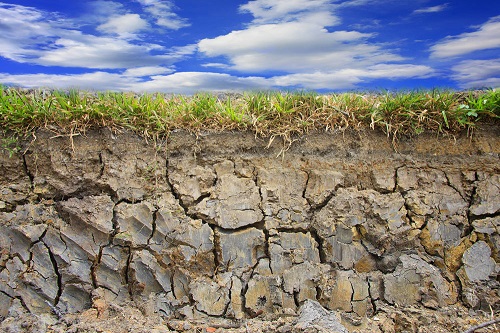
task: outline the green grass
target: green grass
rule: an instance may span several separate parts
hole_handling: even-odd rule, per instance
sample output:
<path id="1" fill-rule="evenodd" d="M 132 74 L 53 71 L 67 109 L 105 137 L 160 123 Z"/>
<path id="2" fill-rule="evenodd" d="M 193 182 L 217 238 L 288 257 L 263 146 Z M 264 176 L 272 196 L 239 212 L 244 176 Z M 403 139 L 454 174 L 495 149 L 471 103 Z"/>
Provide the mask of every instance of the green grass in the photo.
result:
<path id="1" fill-rule="evenodd" d="M 22 89 L 0 86 L 0 127 L 17 135 L 26 135 L 40 128 L 47 128 L 62 133 L 82 132 L 93 127 L 109 127 L 113 129 L 128 129 L 144 135 L 164 135 L 175 129 L 182 129 L 195 132 L 204 131 L 250 130 L 261 136 L 273 137 L 281 136 L 289 140 L 293 135 L 316 131 L 326 131 L 338 129 L 370 127 L 374 129 L 380 129 L 394 138 L 427 132 L 446 133 L 455 133 L 462 130 L 471 130 L 483 123 L 499 123 L 500 113 L 500 90 L 489 90 L 458 92 L 447 90 L 384 92 L 357 92 L 323 95 L 306 92 L 263 92 L 221 95 L 202 93 L 191 96 L 163 94 L 159 93 L 145 94 L 81 91 L 77 90 L 61 91 Z"/>

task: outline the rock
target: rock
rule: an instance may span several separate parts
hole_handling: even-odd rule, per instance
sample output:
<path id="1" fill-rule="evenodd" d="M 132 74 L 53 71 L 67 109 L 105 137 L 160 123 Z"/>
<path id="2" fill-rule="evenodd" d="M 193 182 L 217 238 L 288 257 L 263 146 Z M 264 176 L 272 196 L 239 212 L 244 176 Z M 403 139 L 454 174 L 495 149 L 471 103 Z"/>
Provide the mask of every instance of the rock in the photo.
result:
<path id="1" fill-rule="evenodd" d="M 388 274 L 384 276 L 384 299 L 391 304 L 399 306 L 407 306 L 416 304 L 417 302 L 421 300 L 420 287 L 421 283 L 420 276 L 415 269 L 407 270 L 401 269 L 397 270 L 392 274 Z"/>
<path id="2" fill-rule="evenodd" d="M 353 237 L 355 228 L 348 229 L 340 225 L 336 227 L 335 235 L 327 238 L 323 248 L 326 259 L 329 263 L 336 264 L 344 269 L 352 269 L 356 263 L 364 257 L 369 256 L 367 251 L 360 241 L 353 241 Z"/>
<path id="3" fill-rule="evenodd" d="M 420 301 L 428 304 L 435 303 L 442 307 L 453 304 L 457 301 L 457 291 L 454 285 L 443 278 L 439 270 L 435 267 L 429 264 L 416 255 L 412 255 L 402 254 L 399 259 L 401 263 L 394 272 L 384 276 L 384 296 L 385 300 L 392 304 L 396 304 L 400 306 L 406 306 L 415 304 Z"/>
<path id="4" fill-rule="evenodd" d="M 250 279 L 245 295 L 245 304 L 246 310 L 252 314 L 256 314 L 262 311 L 266 313 L 272 313 L 275 306 L 281 306 L 285 308 L 295 308 L 295 304 L 293 304 L 293 298 L 291 304 L 284 303 L 281 287 L 281 284 L 278 277 L 274 276 L 265 276 L 255 275 Z"/>
<path id="5" fill-rule="evenodd" d="M 115 206 L 115 216 L 118 232 L 115 236 L 115 241 L 123 242 L 123 244 L 129 244 L 135 247 L 147 245 L 148 241 L 152 237 L 153 223 L 153 217 L 154 209 L 153 205 L 146 201 L 135 204 L 131 204 L 123 202 Z"/>
<path id="6" fill-rule="evenodd" d="M 330 251 L 331 256 L 335 255 L 337 259 L 327 256 L 327 261 L 334 262 L 340 259 L 346 267 L 352 267 L 352 262 L 359 259 L 365 254 L 358 244 L 350 246 L 343 246 L 337 242 L 348 244 L 350 240 L 345 238 L 348 234 L 337 236 L 337 229 L 344 233 L 349 232 L 354 228 L 359 230 L 358 240 L 361 239 L 365 247 L 374 254 L 381 256 L 384 252 L 394 249 L 409 247 L 412 243 L 412 238 L 408 236 L 411 229 L 406 215 L 405 202 L 400 193 L 381 194 L 373 190 L 367 190 L 359 191 L 354 188 L 345 189 L 341 187 L 335 196 L 315 215 L 313 225 L 319 236 L 325 240 L 329 239 L 330 247 L 325 249 Z M 340 254 L 344 247 L 348 250 L 345 256 Z M 343 237 L 343 243 L 338 237 Z"/>
<path id="7" fill-rule="evenodd" d="M 78 239 L 76 241 L 59 232 L 59 230 L 51 227 L 47 231 L 43 240 L 52 253 L 56 261 L 63 285 L 71 281 L 77 281 L 82 284 L 91 286 L 92 282 L 92 263 L 97 259 L 98 255 L 92 251 L 99 251 L 99 248 L 92 250 L 82 248 L 83 244 L 76 242 L 84 237 L 75 239 Z M 87 244 L 91 240 L 86 240 Z"/>
<path id="8" fill-rule="evenodd" d="M 340 310 L 348 312 L 352 312 L 352 305 L 351 303 L 353 292 L 352 286 L 349 277 L 353 275 L 353 271 L 346 271 L 338 270 L 333 273 L 331 277 L 328 277 L 328 280 L 320 284 L 322 287 L 324 296 L 328 301 L 327 307 L 330 309 Z"/>
<path id="9" fill-rule="evenodd" d="M 83 199 L 72 198 L 65 201 L 59 202 L 59 211 L 63 218 L 68 224 L 61 228 L 61 233 L 66 237 L 70 239 L 87 252 L 93 261 L 98 255 L 101 247 L 107 245 L 110 241 L 110 237 L 114 230 L 113 225 L 113 210 L 114 204 L 109 196 L 90 196 Z"/>
<path id="10" fill-rule="evenodd" d="M 483 241 L 479 241 L 474 243 L 470 248 L 466 250 L 462 258 L 464 266 L 465 272 L 469 281 L 473 282 L 477 282 L 489 279 L 492 274 L 496 273 L 496 266 L 495 262 L 491 257 L 491 250 L 487 243 Z"/>
<path id="11" fill-rule="evenodd" d="M 473 203 L 470 209 L 470 213 L 476 216 L 480 216 L 490 214 L 495 214 L 500 212 L 500 175 L 497 174 L 491 175 L 482 174 L 480 180 L 477 184 L 477 188 L 476 193 L 473 199 Z"/>
<path id="12" fill-rule="evenodd" d="M 214 256 L 213 252 L 214 244 L 214 237 L 213 232 L 209 225 L 201 220 L 194 220 L 171 208 L 176 207 L 163 207 L 156 214 L 156 227 L 152 237 L 149 243 L 149 248 L 162 256 L 164 261 L 172 262 L 178 266 L 183 267 L 198 273 L 205 273 L 212 275 L 215 269 Z"/>
<path id="13" fill-rule="evenodd" d="M 233 174 L 223 174 L 218 179 L 214 190 L 209 198 L 205 198 L 190 211 L 203 219 L 207 219 L 218 226 L 225 229 L 236 229 L 245 226 L 254 224 L 262 220 L 263 216 L 259 206 L 260 204 L 260 197 L 259 190 L 252 179 L 244 178 L 240 178 Z"/>
<path id="14" fill-rule="evenodd" d="M 321 275 L 326 273 L 329 269 L 328 265 L 315 264 L 317 265 L 312 264 L 308 261 L 300 264 L 294 265 L 283 273 L 283 290 L 290 295 L 296 295 L 299 304 L 307 299 L 316 299 L 317 290 L 316 289 L 317 283 L 320 279 Z"/>
<path id="15" fill-rule="evenodd" d="M 220 252 L 221 256 L 219 260 L 221 268 L 226 271 L 232 271 L 236 273 L 241 270 L 245 271 L 254 267 L 257 263 L 259 259 L 265 257 L 266 242 L 264 232 L 255 228 L 249 228 L 237 231 L 232 231 L 217 229 L 215 234 L 218 239 L 218 243 L 220 247 Z"/>
<path id="16" fill-rule="evenodd" d="M 395 188 L 395 170 L 389 167 L 382 165 L 382 166 L 374 168 L 371 173 L 371 177 L 374 185 L 374 189 L 383 193 L 393 192 Z"/>
<path id="17" fill-rule="evenodd" d="M 97 331 L 96 321 L 113 320 L 122 331 L 147 331 L 159 325 L 142 326 L 139 316 L 160 316 L 168 323 L 179 317 L 192 322 L 178 321 L 180 330 L 216 328 L 216 323 L 247 326 L 234 329 L 270 332 L 302 331 L 290 324 L 301 305 L 315 299 L 329 309 L 342 311 L 345 328 L 362 332 L 415 331 L 420 323 L 432 323 L 435 317 L 466 305 L 472 311 L 499 307 L 500 238 L 498 187 L 498 135 L 478 136 L 473 140 L 456 135 L 462 145 L 430 140 L 426 134 L 397 142 L 398 154 L 382 134 L 383 140 L 375 142 L 358 131 L 297 137 L 281 159 L 274 156 L 285 151 L 279 143 L 255 138 L 251 132 L 189 135 L 175 130 L 166 140 L 169 148 L 165 152 L 161 137 L 148 142 L 131 133 L 118 134 L 102 129 L 73 137 L 55 137 L 46 131 L 26 146 L 26 154 L 7 161 L 0 152 L 0 316 L 8 323 L 18 309 L 23 317 L 32 313 L 54 333 L 74 330 Z M 70 318 L 82 318 L 73 312 L 83 312 L 89 321 L 86 326 L 68 325 Z M 449 316 L 455 330 L 466 324 L 463 316 Z M 331 330 L 315 323 L 303 330 L 310 332 Z M 493 153 L 477 154 L 477 139 Z M 65 312 L 64 319 L 58 321 L 54 312 Z M 252 328 L 253 323 L 266 319 L 265 324 Z M 376 310 L 379 321 L 369 319 Z M 124 310 L 133 303 L 133 311 Z"/>
<path id="18" fill-rule="evenodd" d="M 443 186 L 447 186 L 448 182 L 446 175 L 443 171 L 432 168 L 430 169 L 422 169 L 411 167 L 403 166 L 405 167 L 398 168 L 396 173 L 397 181 L 397 186 L 399 190 L 407 192 L 407 191 L 420 189 L 423 188 L 427 189 L 431 193 L 439 192 L 439 189 L 443 187 Z"/>
<path id="19" fill-rule="evenodd" d="M 320 259 L 318 247 L 318 244 L 309 232 L 305 233 L 299 232 L 281 232 L 269 239 L 269 246 L 271 270 L 273 274 L 281 274 L 290 268 L 295 264 L 299 264 L 304 262 L 319 263 Z"/>
<path id="20" fill-rule="evenodd" d="M 64 284 L 62 292 L 57 307 L 63 313 L 73 313 L 80 312 L 90 307 L 91 303 L 91 288 L 87 285 L 74 284 L 70 282 Z"/>
<path id="21" fill-rule="evenodd" d="M 419 236 L 421 244 L 425 247 L 427 253 L 439 256 L 444 259 L 447 266 L 454 272 L 458 266 L 456 260 L 452 260 L 461 249 L 462 236 L 468 227 L 468 207 L 469 203 L 464 200 L 463 194 L 467 192 L 464 188 L 469 185 L 459 186 L 456 173 L 452 173 L 452 183 L 444 172 L 434 169 L 418 169 L 405 167 L 398 170 L 398 185 L 401 190 L 406 191 L 404 195 L 412 225 L 415 229 L 422 229 Z"/>
<path id="22" fill-rule="evenodd" d="M 229 296 L 230 276 L 226 276 L 220 277 L 214 281 L 204 278 L 191 281 L 189 287 L 191 291 L 191 294 L 195 302 L 195 307 L 197 310 L 212 316 L 222 316 L 225 312 L 230 301 Z"/>
<path id="23" fill-rule="evenodd" d="M 109 294 L 105 292 L 104 296 L 107 302 L 116 303 L 120 303 L 128 298 L 128 290 L 126 273 L 127 264 L 130 253 L 130 248 L 114 245 L 103 247 L 100 260 L 95 269 L 94 278 L 97 286 L 102 287 L 106 291 L 111 291 Z"/>
<path id="24" fill-rule="evenodd" d="M 496 216 L 498 217 L 489 217 L 482 219 L 473 221 L 472 224 L 473 227 L 475 232 L 480 233 L 491 235 L 494 234 L 499 234 L 500 232 L 500 216 Z"/>
<path id="25" fill-rule="evenodd" d="M 188 159 L 184 159 L 179 162 L 174 162 L 172 161 L 169 163 L 168 174 L 169 179 L 174 191 L 179 194 L 180 199 L 185 206 L 191 206 L 203 196 L 206 196 L 210 194 L 215 184 L 216 175 L 212 169 L 208 167 L 204 167 L 196 164 L 196 161 Z"/>
<path id="26" fill-rule="evenodd" d="M 333 312 L 327 310 L 320 305 L 317 301 L 311 300 L 307 300 L 301 308 L 299 314 L 299 316 L 296 321 L 294 328 L 300 330 L 305 330 L 309 328 L 314 326 L 318 326 L 326 332 L 335 333 L 348 333 L 348 330 L 341 324 L 340 320 L 340 316 Z"/>
<path id="27" fill-rule="evenodd" d="M 244 307 L 245 301 L 242 294 L 243 286 L 242 282 L 240 278 L 236 276 L 232 276 L 231 280 L 230 301 L 230 305 L 227 315 L 231 316 L 230 315 L 232 311 L 232 317 L 239 320 L 245 317 Z"/>
<path id="28" fill-rule="evenodd" d="M 265 217 L 267 217 L 266 223 L 270 224 L 268 229 L 272 229 L 278 226 L 282 228 L 307 228 L 308 224 L 306 220 L 309 205 L 306 199 L 303 195 L 307 182 L 307 173 L 299 170 L 287 168 L 274 169 L 258 168 L 257 173 L 257 184 L 260 188 L 262 200 L 262 209 Z"/>
<path id="29" fill-rule="evenodd" d="M 46 245 L 41 242 L 38 242 L 32 246 L 30 250 L 32 254 L 29 264 L 29 269 L 26 273 L 22 275 L 22 281 L 28 285 L 39 291 L 41 295 L 54 305 L 59 292 L 58 277 L 58 272 L 57 267 L 55 267 L 51 260 L 51 255 Z"/>
<path id="30" fill-rule="evenodd" d="M 344 185 L 344 176 L 341 172 L 326 170 L 311 170 L 308 175 L 308 179 L 306 188 L 305 193 L 305 197 L 308 201 L 312 208 L 316 208 L 325 204 L 335 192 L 338 188 Z"/>
<path id="31" fill-rule="evenodd" d="M 40 221 L 37 224 L 25 223 L 29 221 L 22 210 L 15 213 L 0 213 L 0 219 L 5 223 L 13 223 L 13 225 L 8 227 L 0 224 L 0 248 L 6 249 L 10 249 L 11 252 L 20 255 L 24 262 L 30 259 L 30 249 L 31 245 L 40 239 L 48 226 Z M 35 210 L 41 215 L 45 215 L 47 213 L 39 209 Z"/>
<path id="32" fill-rule="evenodd" d="M 137 251 L 133 251 L 131 260 L 130 260 L 128 280 L 133 283 L 131 290 L 132 295 L 141 298 L 147 298 L 150 293 L 166 293 L 172 291 L 172 287 L 171 282 L 172 272 L 166 268 L 164 263 L 161 262 L 147 250 L 141 250 Z"/>
<path id="33" fill-rule="evenodd" d="M 13 299 L 7 295 L 1 292 L 0 293 L 0 322 L 2 321 L 8 316 L 10 307 L 12 306 L 12 301 Z"/>
<path id="34" fill-rule="evenodd" d="M 89 227 L 106 234 L 113 232 L 113 225 L 112 221 L 113 217 L 113 210 L 114 204 L 109 196 L 90 196 L 83 199 L 71 198 L 66 201 L 62 201 L 59 203 L 60 211 L 67 219 L 66 221 L 76 228 L 83 224 L 85 227 Z"/>
<path id="35" fill-rule="evenodd" d="M 430 219 L 420 235 L 421 244 L 425 247 L 428 253 L 434 255 L 438 255 L 444 259 L 446 253 L 459 245 L 461 241 L 461 236 L 462 232 L 461 229 L 454 225 L 446 222 Z"/>

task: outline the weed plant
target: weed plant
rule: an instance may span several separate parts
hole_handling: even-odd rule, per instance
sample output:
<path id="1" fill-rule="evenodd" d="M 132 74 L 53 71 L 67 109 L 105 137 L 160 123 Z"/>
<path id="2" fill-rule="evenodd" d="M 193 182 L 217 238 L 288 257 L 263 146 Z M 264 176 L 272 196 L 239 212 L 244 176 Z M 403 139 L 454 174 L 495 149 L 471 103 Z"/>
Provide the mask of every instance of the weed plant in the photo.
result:
<path id="1" fill-rule="evenodd" d="M 224 94 L 202 93 L 191 96 L 163 94 L 159 93 L 143 94 L 130 93 L 23 89 L 0 86 L 0 127 L 21 136 L 40 128 L 46 128 L 61 133 L 83 132 L 92 127 L 109 127 L 115 130 L 128 129 L 144 135 L 164 135 L 175 129 L 181 129 L 196 132 L 202 131 L 253 130 L 257 135 L 271 137 L 281 136 L 288 140 L 294 135 L 314 131 L 327 131 L 339 129 L 369 127 L 382 130 L 393 138 L 420 134 L 424 132 L 453 133 L 462 130 L 470 130 L 482 123 L 499 123 L 500 113 L 500 90 L 488 90 L 458 92 L 447 90 L 384 92 L 371 93 L 356 92 L 322 95 L 310 92 L 279 92 L 271 91 L 237 94 Z"/>

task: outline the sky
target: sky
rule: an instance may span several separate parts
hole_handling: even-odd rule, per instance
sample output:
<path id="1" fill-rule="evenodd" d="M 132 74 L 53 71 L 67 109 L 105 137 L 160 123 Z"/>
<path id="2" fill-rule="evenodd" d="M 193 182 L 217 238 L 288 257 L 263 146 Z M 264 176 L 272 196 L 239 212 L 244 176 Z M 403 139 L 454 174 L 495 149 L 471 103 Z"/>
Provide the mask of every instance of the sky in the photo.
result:
<path id="1" fill-rule="evenodd" d="M 441 88 L 457 90 L 500 86 L 500 1 L 454 0 L 259 0 L 248 1 L 228 0 L 159 0 L 97 1 L 21 0 L 5 2 L 0 1 L 0 83 L 7 85 L 61 89 L 78 89 L 191 94 L 203 91 L 245 91 L 268 90 L 335 92 L 359 90 L 396 90 Z"/>

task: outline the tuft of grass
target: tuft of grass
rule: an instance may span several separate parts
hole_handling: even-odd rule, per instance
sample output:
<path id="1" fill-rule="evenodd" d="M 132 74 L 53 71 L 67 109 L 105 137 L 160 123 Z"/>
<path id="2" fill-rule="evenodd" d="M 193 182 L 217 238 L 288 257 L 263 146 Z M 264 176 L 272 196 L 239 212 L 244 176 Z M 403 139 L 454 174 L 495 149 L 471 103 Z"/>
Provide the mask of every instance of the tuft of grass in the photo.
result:
<path id="1" fill-rule="evenodd" d="M 292 136 L 313 131 L 327 131 L 339 129 L 368 127 L 381 130 L 396 139 L 401 136 L 418 135 L 425 132 L 452 133 L 462 130 L 470 130 L 482 123 L 497 123 L 500 116 L 500 91 L 493 90 L 457 92 L 449 90 L 422 90 L 390 92 L 353 92 L 322 95 L 312 92 L 289 92 L 267 91 L 239 94 L 225 94 L 201 93 L 190 96 L 155 93 L 142 94 L 115 92 L 95 92 L 75 90 L 57 90 L 23 89 L 0 86 L 0 127 L 20 135 L 26 135 L 41 127 L 62 133 L 83 132 L 92 127 L 109 127 L 116 130 L 127 129 L 145 135 L 164 135 L 175 129 L 194 131 L 252 130 L 258 135 L 273 138 L 279 136 L 291 142 Z"/>

